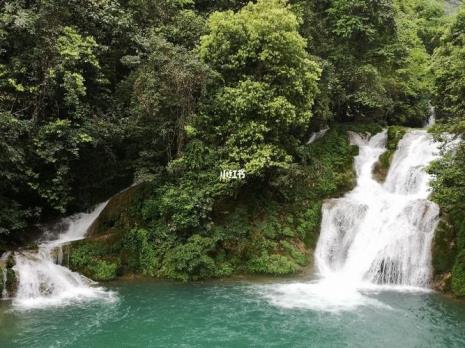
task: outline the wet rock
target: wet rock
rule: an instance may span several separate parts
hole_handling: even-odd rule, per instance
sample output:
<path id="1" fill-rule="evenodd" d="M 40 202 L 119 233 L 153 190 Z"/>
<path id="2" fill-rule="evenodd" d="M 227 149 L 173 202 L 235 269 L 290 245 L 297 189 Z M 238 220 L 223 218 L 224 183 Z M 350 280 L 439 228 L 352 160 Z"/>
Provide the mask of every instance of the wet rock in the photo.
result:
<path id="1" fill-rule="evenodd" d="M 15 264 L 14 258 L 13 254 L 8 254 L 6 260 L 4 257 L 0 262 L 0 297 L 12 297 L 16 294 L 17 288 L 17 279 L 16 274 L 13 268 Z"/>
<path id="2" fill-rule="evenodd" d="M 433 289 L 443 292 L 449 292 L 451 289 L 451 278 L 452 276 L 450 272 L 449 272 L 438 275 L 433 282 Z"/>
<path id="3" fill-rule="evenodd" d="M 11 268 L 10 268 L 8 269 L 7 270 L 7 274 L 6 289 L 8 293 L 9 297 L 14 297 L 17 291 L 18 287 L 18 279 L 17 279 L 15 271 Z"/>
<path id="4" fill-rule="evenodd" d="M 377 182 L 381 183 L 381 184 L 385 182 L 390 166 L 393 154 L 393 153 L 389 151 L 385 151 L 380 157 L 380 158 L 375 164 L 373 168 L 373 177 Z"/>
<path id="5" fill-rule="evenodd" d="M 131 211 L 137 202 L 143 199 L 147 191 L 148 184 L 143 183 L 131 187 L 113 196 L 99 216 L 89 228 L 88 231 L 88 236 L 92 237 L 105 234 L 118 224 L 121 225 L 132 224 Z"/>

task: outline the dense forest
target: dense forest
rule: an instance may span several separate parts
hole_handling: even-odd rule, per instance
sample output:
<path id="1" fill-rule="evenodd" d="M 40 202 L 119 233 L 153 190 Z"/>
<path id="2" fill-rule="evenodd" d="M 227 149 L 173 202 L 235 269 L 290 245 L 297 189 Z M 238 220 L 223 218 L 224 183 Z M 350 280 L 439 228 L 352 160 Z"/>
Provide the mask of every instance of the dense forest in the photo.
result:
<path id="1" fill-rule="evenodd" d="M 340 195 L 354 186 L 353 157 L 358 150 L 348 142 L 347 130 L 374 133 L 388 126 L 388 150 L 394 151 L 405 127 L 423 127 L 435 107 L 438 123 L 432 131 L 455 146 L 444 147 L 444 157 L 429 168 L 434 177 L 432 198 L 441 205 L 443 215 L 433 251 L 436 276 L 445 291 L 451 289 L 458 295 L 465 295 L 465 145 L 461 137 L 465 131 L 465 7 L 457 13 L 447 10 L 444 1 L 434 0 L 218 0 L 9 0 L 0 3 L 0 248 L 5 249 L 28 245 L 38 234 L 35 226 L 88 208 L 120 191 L 90 230 L 90 237 L 69 247 L 70 266 L 97 280 L 107 280 L 128 272 L 184 280 L 227 276 L 235 273 L 293 274 L 307 265 L 317 238 L 323 199 Z M 222 180 L 221 172 L 244 171 L 246 178 Z M 312 133 L 330 127 L 323 140 L 307 144 Z M 389 166 L 389 152 L 379 162 L 380 181 L 384 167 Z"/>

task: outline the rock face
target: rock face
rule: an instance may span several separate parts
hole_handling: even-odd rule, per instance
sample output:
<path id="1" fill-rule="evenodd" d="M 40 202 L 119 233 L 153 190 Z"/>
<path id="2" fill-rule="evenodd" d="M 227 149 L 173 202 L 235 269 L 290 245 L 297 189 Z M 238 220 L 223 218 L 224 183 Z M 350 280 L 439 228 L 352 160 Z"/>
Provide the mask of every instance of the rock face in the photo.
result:
<path id="1" fill-rule="evenodd" d="M 388 173 L 395 153 L 397 149 L 399 143 L 405 134 L 406 132 L 406 128 L 397 126 L 390 126 L 387 131 L 387 136 L 386 151 L 380 155 L 379 160 L 375 164 L 373 168 L 373 175 L 374 179 L 380 183 L 384 183 Z"/>
<path id="2" fill-rule="evenodd" d="M 379 159 L 375 164 L 373 168 L 373 178 L 381 184 L 385 182 L 389 169 L 392 160 L 393 152 L 392 152 L 388 150 L 382 154 Z"/>
<path id="3" fill-rule="evenodd" d="M 447 14 L 452 14 L 456 12 L 462 3 L 464 1 L 460 0 L 446 0 L 445 3 L 445 9 Z"/>
<path id="4" fill-rule="evenodd" d="M 90 238 L 106 234 L 112 230 L 116 225 L 124 225 L 129 222 L 129 217 L 133 208 L 137 205 L 136 203 L 144 197 L 147 189 L 147 185 L 143 183 L 133 186 L 113 196 L 109 201 L 104 209 L 88 230 L 87 236 Z"/>
<path id="5" fill-rule="evenodd" d="M 15 272 L 13 269 L 14 265 L 14 256 L 9 252 L 5 252 L 0 260 L 0 298 L 7 298 L 12 297 L 15 295 L 17 288 L 17 280 Z"/>

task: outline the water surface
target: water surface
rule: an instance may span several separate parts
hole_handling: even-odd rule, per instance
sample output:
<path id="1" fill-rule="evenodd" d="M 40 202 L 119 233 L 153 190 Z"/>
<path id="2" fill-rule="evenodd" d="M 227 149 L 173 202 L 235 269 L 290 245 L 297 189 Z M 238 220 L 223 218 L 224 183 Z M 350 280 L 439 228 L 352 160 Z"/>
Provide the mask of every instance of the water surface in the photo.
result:
<path id="1" fill-rule="evenodd" d="M 401 293 L 392 291 L 372 292 L 362 296 L 373 301 L 360 301 L 359 305 L 337 310 L 312 309 L 304 305 L 285 306 L 275 299 L 286 285 L 270 284 L 255 284 L 239 282 L 181 284 L 183 283 L 137 281 L 113 283 L 109 288 L 118 294 L 114 301 L 99 300 L 62 307 L 52 307 L 25 311 L 14 309 L 6 302 L 1 302 L 0 315 L 0 347 L 206 347 L 423 347 L 465 347 L 465 303 L 432 293 Z"/>

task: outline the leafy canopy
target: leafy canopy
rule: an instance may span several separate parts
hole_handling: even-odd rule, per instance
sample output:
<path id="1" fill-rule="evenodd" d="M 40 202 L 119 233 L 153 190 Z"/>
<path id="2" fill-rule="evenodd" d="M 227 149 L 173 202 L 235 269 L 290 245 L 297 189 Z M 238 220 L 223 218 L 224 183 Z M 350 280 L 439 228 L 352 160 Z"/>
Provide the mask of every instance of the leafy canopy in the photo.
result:
<path id="1" fill-rule="evenodd" d="M 285 0 L 261 0 L 254 4 L 249 4 L 236 13 L 230 11 L 213 13 L 207 23 L 208 34 L 202 37 L 199 50 L 201 58 L 218 74 L 217 82 L 212 84 L 208 101 L 205 105 L 202 116 L 193 126 L 199 131 L 201 139 L 221 148 L 227 155 L 225 159 L 229 164 L 244 168 L 250 174 L 260 174 L 265 168 L 287 166 L 292 160 L 292 155 L 304 131 L 308 128 L 312 114 L 311 110 L 317 90 L 317 82 L 321 71 L 318 65 L 306 51 L 306 42 L 299 33 L 299 20 Z"/>

